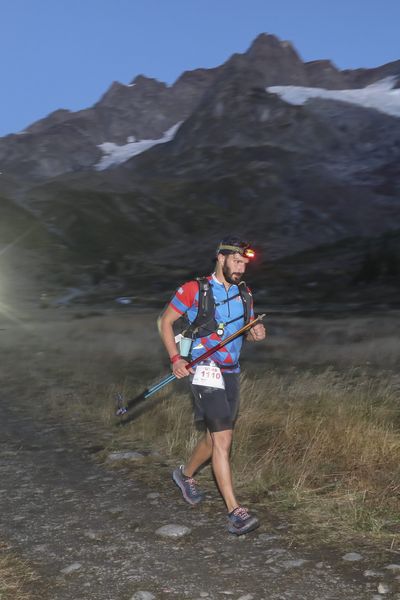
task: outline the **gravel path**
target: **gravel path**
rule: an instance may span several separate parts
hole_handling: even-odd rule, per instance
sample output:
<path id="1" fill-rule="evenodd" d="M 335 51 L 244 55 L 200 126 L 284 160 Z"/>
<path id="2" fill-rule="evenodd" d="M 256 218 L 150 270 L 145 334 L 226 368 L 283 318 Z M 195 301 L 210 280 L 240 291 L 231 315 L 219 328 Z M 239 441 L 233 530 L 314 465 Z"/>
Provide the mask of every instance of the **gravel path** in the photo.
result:
<path id="1" fill-rule="evenodd" d="M 343 561 L 340 555 L 327 557 L 323 552 L 311 555 L 288 547 L 284 528 L 272 528 L 264 515 L 262 528 L 251 534 L 237 538 L 227 533 L 221 502 L 213 491 L 201 507 L 192 508 L 184 503 L 170 478 L 170 469 L 158 458 L 148 461 L 145 469 L 151 469 L 155 485 L 141 476 L 143 463 L 128 469 L 116 470 L 93 459 L 90 427 L 73 423 L 60 424 L 48 416 L 38 420 L 18 406 L 10 406 L 5 397 L 0 404 L 0 519 L 1 535 L 19 555 L 33 564 L 44 580 L 51 600 L 150 600 L 154 598 L 230 598 L 246 600 L 291 599 L 295 600 L 372 599 L 385 589 L 385 598 L 395 598 L 396 568 L 384 570 L 385 563 L 374 566 L 369 559 Z M 173 524 L 190 529 L 182 538 L 165 538 L 156 533 L 159 528 Z M 43 593 L 34 595 L 44 600 Z M 370 575 L 363 574 L 369 568 Z"/>

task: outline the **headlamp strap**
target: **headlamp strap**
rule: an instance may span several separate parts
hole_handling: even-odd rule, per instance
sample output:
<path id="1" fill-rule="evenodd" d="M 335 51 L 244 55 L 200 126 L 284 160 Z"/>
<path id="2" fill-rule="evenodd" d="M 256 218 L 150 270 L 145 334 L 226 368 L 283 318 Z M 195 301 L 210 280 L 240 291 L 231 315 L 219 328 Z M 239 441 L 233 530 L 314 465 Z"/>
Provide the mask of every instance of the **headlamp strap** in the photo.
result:
<path id="1" fill-rule="evenodd" d="M 233 252 L 237 252 L 241 254 L 244 252 L 245 248 L 242 248 L 238 246 L 231 245 L 225 244 L 221 244 L 218 248 L 218 252 L 221 250 L 228 250 Z"/>

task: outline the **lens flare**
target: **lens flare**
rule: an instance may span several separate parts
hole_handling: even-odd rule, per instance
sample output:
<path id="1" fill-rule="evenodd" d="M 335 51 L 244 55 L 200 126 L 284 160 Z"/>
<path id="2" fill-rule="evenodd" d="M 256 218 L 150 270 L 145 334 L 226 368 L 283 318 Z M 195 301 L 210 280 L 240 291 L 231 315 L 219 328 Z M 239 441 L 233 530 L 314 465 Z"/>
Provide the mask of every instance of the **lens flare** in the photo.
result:
<path id="1" fill-rule="evenodd" d="M 0 317 L 1 317 L 18 324 L 25 329 L 30 330 L 31 326 L 25 322 L 25 316 L 18 312 L 14 307 L 7 303 L 0 297 Z M 35 225 L 31 227 L 0 250 L 0 259 L 4 261 L 7 259 L 3 256 L 9 251 L 39 226 Z M 3 276 L 0 280 L 0 293 L 4 291 L 5 281 Z"/>

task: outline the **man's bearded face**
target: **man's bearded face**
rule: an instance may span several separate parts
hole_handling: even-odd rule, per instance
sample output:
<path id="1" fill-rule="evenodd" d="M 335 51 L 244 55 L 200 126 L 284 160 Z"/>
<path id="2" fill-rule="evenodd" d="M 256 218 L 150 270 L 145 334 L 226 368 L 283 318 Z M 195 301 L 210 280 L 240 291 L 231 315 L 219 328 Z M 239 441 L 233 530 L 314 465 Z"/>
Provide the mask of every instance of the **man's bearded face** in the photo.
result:
<path id="1" fill-rule="evenodd" d="M 238 254 L 233 255 L 227 255 L 222 266 L 222 271 L 225 279 L 228 283 L 237 285 L 242 280 L 245 269 L 248 259 L 245 259 Z"/>

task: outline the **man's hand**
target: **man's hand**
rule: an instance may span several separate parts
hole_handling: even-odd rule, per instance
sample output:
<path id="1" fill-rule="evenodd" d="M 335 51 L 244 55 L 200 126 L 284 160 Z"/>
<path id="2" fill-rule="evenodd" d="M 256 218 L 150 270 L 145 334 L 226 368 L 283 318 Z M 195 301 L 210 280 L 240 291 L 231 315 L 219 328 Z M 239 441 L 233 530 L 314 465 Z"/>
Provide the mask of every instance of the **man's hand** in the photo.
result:
<path id="1" fill-rule="evenodd" d="M 189 375 L 190 374 L 194 374 L 194 370 L 192 368 L 188 369 L 187 370 L 186 366 L 188 363 L 187 361 L 181 358 L 182 359 L 178 360 L 172 364 L 172 371 L 175 376 L 179 379 Z"/>
<path id="2" fill-rule="evenodd" d="M 260 341 L 266 338 L 266 331 L 264 326 L 262 323 L 258 323 L 253 327 L 251 328 L 247 336 L 247 340 L 252 341 Z"/>

